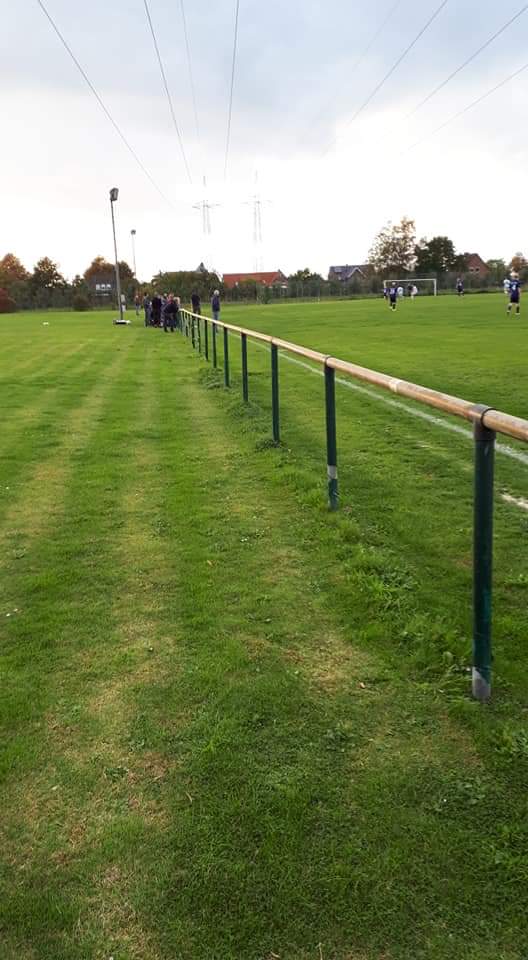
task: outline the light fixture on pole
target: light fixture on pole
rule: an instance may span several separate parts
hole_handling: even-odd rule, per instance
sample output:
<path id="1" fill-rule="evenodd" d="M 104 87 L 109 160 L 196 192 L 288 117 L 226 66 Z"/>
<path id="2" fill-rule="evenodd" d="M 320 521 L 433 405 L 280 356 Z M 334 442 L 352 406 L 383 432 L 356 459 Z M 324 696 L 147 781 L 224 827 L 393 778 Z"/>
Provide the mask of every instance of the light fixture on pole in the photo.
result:
<path id="1" fill-rule="evenodd" d="M 110 190 L 110 198 L 112 222 L 115 260 L 116 289 L 119 313 L 119 318 L 114 321 L 117 324 L 126 324 L 129 322 L 124 318 L 123 309 L 123 305 L 121 295 L 121 288 L 119 268 L 116 237 L 114 210 L 114 204 L 118 198 L 119 191 L 117 187 L 115 187 Z"/>
<path id="2" fill-rule="evenodd" d="M 136 229 L 132 229 L 131 232 L 132 243 L 133 265 L 134 271 L 134 275 L 137 284 L 137 273 L 136 258 L 135 241 L 136 233 L 137 233 Z"/>

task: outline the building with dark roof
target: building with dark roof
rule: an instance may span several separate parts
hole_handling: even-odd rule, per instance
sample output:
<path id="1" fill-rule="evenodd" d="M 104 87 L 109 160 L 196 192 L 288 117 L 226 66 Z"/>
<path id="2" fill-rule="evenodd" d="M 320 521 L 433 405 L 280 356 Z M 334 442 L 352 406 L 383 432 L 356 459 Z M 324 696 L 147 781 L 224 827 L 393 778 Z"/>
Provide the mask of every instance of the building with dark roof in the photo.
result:
<path id="1" fill-rule="evenodd" d="M 358 279 L 365 279 L 367 274 L 367 269 L 365 265 L 346 265 L 342 266 L 330 266 L 328 277 L 329 281 L 333 281 L 348 282 L 355 277 Z"/>

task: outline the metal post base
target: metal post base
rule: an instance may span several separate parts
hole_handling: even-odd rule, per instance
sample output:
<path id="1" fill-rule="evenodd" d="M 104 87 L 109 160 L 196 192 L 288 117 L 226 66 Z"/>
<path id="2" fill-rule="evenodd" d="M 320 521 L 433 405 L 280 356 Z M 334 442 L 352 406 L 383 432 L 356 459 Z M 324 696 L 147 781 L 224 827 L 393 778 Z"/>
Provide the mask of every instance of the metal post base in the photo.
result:
<path id="1" fill-rule="evenodd" d="M 485 679 L 476 668 L 473 668 L 472 679 L 472 690 L 474 698 L 480 702 L 486 702 L 490 700 L 491 696 L 491 683 Z"/>

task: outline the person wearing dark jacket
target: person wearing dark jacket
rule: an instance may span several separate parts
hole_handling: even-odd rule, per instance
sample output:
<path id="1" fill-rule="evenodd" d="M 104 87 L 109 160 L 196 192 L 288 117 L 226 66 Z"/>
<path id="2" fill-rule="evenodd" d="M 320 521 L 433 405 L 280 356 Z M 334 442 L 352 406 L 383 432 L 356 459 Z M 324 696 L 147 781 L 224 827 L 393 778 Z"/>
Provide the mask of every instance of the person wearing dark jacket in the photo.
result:
<path id="1" fill-rule="evenodd" d="M 198 293 L 194 292 L 191 296 L 192 312 L 197 315 L 201 315 L 201 299 Z"/>
<path id="2" fill-rule="evenodd" d="M 220 316 L 221 305 L 220 300 L 220 294 L 218 290 L 215 290 L 213 296 L 211 300 L 211 307 L 214 321 L 218 321 Z"/>
<path id="3" fill-rule="evenodd" d="M 151 304 L 148 295 L 145 295 L 142 302 L 144 313 L 144 322 L 146 327 L 150 324 L 151 316 L 150 312 L 151 310 Z"/>
<path id="4" fill-rule="evenodd" d="M 168 332 L 169 328 L 172 334 L 175 328 L 178 315 L 178 306 L 174 298 L 173 294 L 169 294 L 163 313 L 163 327 L 165 332 Z"/>
<path id="5" fill-rule="evenodd" d="M 162 301 L 159 295 L 157 293 L 152 299 L 151 305 L 151 309 L 152 325 L 159 327 L 161 322 Z"/>

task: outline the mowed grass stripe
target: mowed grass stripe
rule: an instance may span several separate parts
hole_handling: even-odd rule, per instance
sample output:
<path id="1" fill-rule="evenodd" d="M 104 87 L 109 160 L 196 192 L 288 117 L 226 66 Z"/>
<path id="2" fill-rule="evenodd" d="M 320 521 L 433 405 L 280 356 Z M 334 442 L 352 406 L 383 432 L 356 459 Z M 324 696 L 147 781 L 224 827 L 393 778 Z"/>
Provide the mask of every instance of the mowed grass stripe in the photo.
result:
<path id="1" fill-rule="evenodd" d="M 66 597 L 60 596 L 65 629 L 72 611 L 77 616 L 76 630 L 64 654 L 56 650 L 48 681 L 44 762 L 31 777 L 13 783 L 15 811 L 24 809 L 19 799 L 27 792 L 39 792 L 40 816 L 28 823 L 23 813 L 10 830 L 25 834 L 23 847 L 35 853 L 26 868 L 32 877 L 44 877 L 46 893 L 24 903 L 24 923 L 31 927 L 33 940 L 42 952 L 69 949 L 80 936 L 82 950 L 104 950 L 114 939 L 133 956 L 155 956 L 127 900 L 127 888 L 136 881 L 124 862 L 129 853 L 136 858 L 143 832 L 146 859 L 153 831 L 167 820 L 158 800 L 168 766 L 153 750 L 143 751 L 129 735 L 142 724 L 127 705 L 127 689 L 145 683 L 172 662 L 173 630 L 164 625 L 163 608 L 170 576 L 160 518 L 158 452 L 159 423 L 163 413 L 158 394 L 158 373 L 149 354 L 137 353 L 105 413 L 105 424 L 84 453 L 82 475 L 69 488 L 68 526 L 59 538 L 58 554 L 63 556 L 68 536 L 78 532 L 77 556 L 88 582 L 80 599 L 75 594 L 82 582 L 78 572 L 66 578 Z M 69 934 L 47 922 L 50 900 L 60 911 L 68 928 L 72 916 L 79 916 Z M 94 535 L 98 536 L 97 571 L 85 568 Z M 94 514 L 89 515 L 81 500 L 85 489 Z M 80 610 L 90 610 L 86 623 L 78 624 Z M 103 471 L 97 470 L 100 454 L 108 464 Z M 67 703 L 75 702 L 74 716 L 68 714 Z M 58 777 L 59 787 L 54 794 L 52 784 Z M 50 820 L 57 827 L 45 831 Z M 81 871 L 83 896 L 78 885 Z M 98 634 L 98 644 L 89 641 Z"/>
<path id="2" fill-rule="evenodd" d="M 176 475 L 172 491 L 176 503 L 184 501 L 180 534 L 184 545 L 178 569 L 186 571 L 185 590 L 178 602 L 186 630 L 185 679 L 197 713 L 193 726 L 169 746 L 187 756 L 191 774 L 188 798 L 179 785 L 177 826 L 173 839 L 175 880 L 171 883 L 162 866 L 163 838 L 158 853 L 160 867 L 148 878 L 149 903 L 163 932 L 164 956 L 187 950 L 200 957 L 264 956 L 270 946 L 279 953 L 285 938 L 294 957 L 310 957 L 314 948 L 302 940 L 321 936 L 338 957 L 352 955 L 363 938 L 382 941 L 395 920 L 416 934 L 434 927 L 431 884 L 450 874 L 452 929 L 465 924 L 463 869 L 469 844 L 476 855 L 480 844 L 478 829 L 467 837 L 467 818 L 443 851 L 434 848 L 434 816 L 427 812 L 445 783 L 457 780 L 470 763 L 476 777 L 481 764 L 462 730 L 455 729 L 442 710 L 408 690 L 387 688 L 387 697 L 367 697 L 359 717 L 353 700 L 363 696 L 352 667 L 346 681 L 337 680 L 339 708 L 321 691 L 320 674 L 333 672 L 332 640 L 327 637 L 329 615 L 321 617 L 312 595 L 314 583 L 304 569 L 292 577 L 286 563 L 277 610 L 273 604 L 278 561 L 272 551 L 276 530 L 250 511 L 269 501 L 264 487 L 253 490 L 255 464 L 246 447 L 241 452 L 233 433 L 225 434 L 213 406 L 191 391 L 193 418 L 184 418 L 192 448 L 189 473 Z M 386 899 L 384 923 L 379 925 L 376 904 L 365 914 L 348 886 L 360 867 L 327 862 L 326 831 L 317 818 L 325 804 L 320 794 L 312 824 L 311 790 L 332 798 L 342 817 L 342 842 L 335 818 L 331 844 L 347 848 L 356 833 L 350 822 L 350 804 L 361 809 L 359 833 L 366 847 L 360 870 L 366 885 L 374 881 L 388 838 L 376 829 L 378 813 L 365 816 L 371 790 L 392 795 L 406 841 L 390 836 L 391 855 L 402 861 L 391 881 L 396 890 L 425 844 L 430 858 L 426 877 L 416 882 L 405 913 L 401 897 Z M 304 665 L 296 631 L 299 589 L 304 607 L 309 604 L 316 642 L 318 630 L 325 633 L 324 655 Z M 351 799 L 349 771 L 341 778 L 335 755 L 331 760 L 332 775 L 322 774 L 334 736 L 341 743 L 336 752 L 366 776 Z M 171 703 L 170 690 L 155 695 L 147 689 L 140 694 L 150 719 L 157 709 L 161 718 Z M 423 735 L 399 739 L 393 726 L 406 725 L 415 711 L 428 720 Z M 246 584 L 257 584 L 258 595 L 240 590 L 240 566 L 244 567 Z M 205 504 L 212 544 L 197 521 Z M 286 523 L 298 537 L 296 512 L 286 509 Z M 287 798 L 273 794 L 274 766 Z M 404 824 L 420 824 L 418 848 Z M 277 639 L 270 641 L 268 621 L 279 623 Z M 254 522 L 267 530 L 263 537 L 252 537 Z M 383 676 L 373 674 L 365 685 L 375 689 Z M 409 774 L 413 785 L 402 800 L 402 786 Z M 164 892 L 156 913 L 153 888 Z M 389 725 L 391 745 L 379 755 Z M 212 874 L 207 866 L 212 856 L 221 861 Z M 237 867 L 249 863 L 250 890 L 245 884 L 247 874 Z M 302 648 L 311 647 L 304 620 Z M 189 406 L 178 397 L 179 412 L 185 415 Z M 180 684 L 172 694 L 181 710 Z M 199 468 L 202 458 L 211 465 L 205 475 Z M 373 726 L 381 732 L 364 745 Z M 312 673 L 308 688 L 302 677 Z M 184 816 L 189 834 L 180 827 Z M 278 747 L 269 752 L 269 740 Z"/>
<path id="3" fill-rule="evenodd" d="M 54 372 L 48 383 L 35 385 L 30 389 L 27 379 L 17 380 L 16 391 L 2 380 L 2 391 L 9 391 L 8 414 L 2 426 L 0 460 L 0 518 L 25 481 L 25 472 L 30 470 L 38 451 L 48 452 L 59 444 L 66 419 L 74 407 L 78 407 L 108 361 L 108 350 L 99 348 L 98 354 L 91 351 L 75 358 L 63 357 L 56 363 L 61 372 Z"/>
<path id="4" fill-rule="evenodd" d="M 83 453 L 82 465 L 68 487 L 64 525 L 52 540 L 45 539 L 35 553 L 34 562 L 40 561 L 52 574 L 39 598 L 34 579 L 29 578 L 26 611 L 31 608 L 41 630 L 44 650 L 34 651 L 42 666 L 40 710 L 29 718 L 32 729 L 42 729 L 39 753 L 29 758 L 35 772 L 22 777 L 17 769 L 10 788 L 13 816 L 9 824 L 9 850 L 14 850 L 13 867 L 25 859 L 25 890 L 18 888 L 18 914 L 12 913 L 11 901 L 4 901 L 9 924 L 20 929 L 13 942 L 19 942 L 23 932 L 43 956 L 69 956 L 83 923 L 89 919 L 88 904 L 100 895 L 92 925 L 82 930 L 83 951 L 101 937 L 101 921 L 113 877 L 103 878 L 97 865 L 97 883 L 91 884 L 91 875 L 96 872 L 90 852 L 110 823 L 120 823 L 121 799 L 111 787 L 121 774 L 115 759 L 115 718 L 101 709 L 103 701 L 112 702 L 112 694 L 135 658 L 128 644 L 129 636 L 115 613 L 127 581 L 127 563 L 138 563 L 138 557 L 128 558 L 116 546 L 126 521 L 123 505 L 129 479 L 136 483 L 134 446 L 128 442 L 135 420 L 141 417 L 141 399 L 129 370 L 117 379 L 100 421 Z M 71 926 L 71 943 L 67 943 L 65 927 Z M 85 858 L 79 879 L 79 856 Z M 69 876 L 67 891 L 61 889 Z M 102 469 L 100 456 L 107 458 Z M 78 896 L 82 886 L 86 896 Z M 34 809 L 39 815 L 27 816 Z M 150 656 L 144 647 L 145 661 Z"/>
<path id="5" fill-rule="evenodd" d="M 200 365 L 175 337 L 138 329 L 120 376 L 68 480 L 62 524 L 32 543 L 22 610 L 31 610 L 34 622 L 10 624 L 10 665 L 28 686 L 17 694 L 23 732 L 9 777 L 2 918 L 7 959 L 34 954 L 41 960 L 142 959 L 261 960 L 275 954 L 295 960 L 324 956 L 325 960 L 405 960 L 422 952 L 430 960 L 521 960 L 526 936 L 526 890 L 520 824 L 525 803 L 524 760 L 512 764 L 508 750 L 520 714 L 514 699 L 484 712 L 464 698 L 466 678 L 435 659 L 431 675 L 416 659 L 413 674 L 395 665 L 413 654 L 414 639 L 390 655 L 378 630 L 387 629 L 406 593 L 404 582 L 390 585 L 391 608 L 385 609 L 388 572 L 402 573 L 399 557 L 384 544 L 376 527 L 350 511 L 329 518 L 325 508 L 317 439 L 304 457 L 303 417 L 290 441 L 295 452 L 266 449 L 270 420 L 253 404 L 248 411 L 211 376 L 198 380 Z M 486 924 L 475 924 L 473 905 L 482 896 L 487 902 Z M 34 685 L 42 694 L 33 714 L 22 715 Z"/>
<path id="6" fill-rule="evenodd" d="M 3 515 L 0 533 L 0 568 L 5 566 L 11 547 L 11 555 L 26 548 L 31 539 L 40 537 L 44 529 L 60 512 L 64 489 L 76 465 L 75 460 L 89 440 L 119 371 L 125 361 L 129 345 L 127 345 L 109 361 L 100 379 L 70 395 L 70 405 L 57 420 L 54 426 L 59 436 L 57 440 L 47 441 L 46 445 L 51 444 L 52 450 L 33 465 L 23 484 L 16 486 L 10 497 Z"/>

